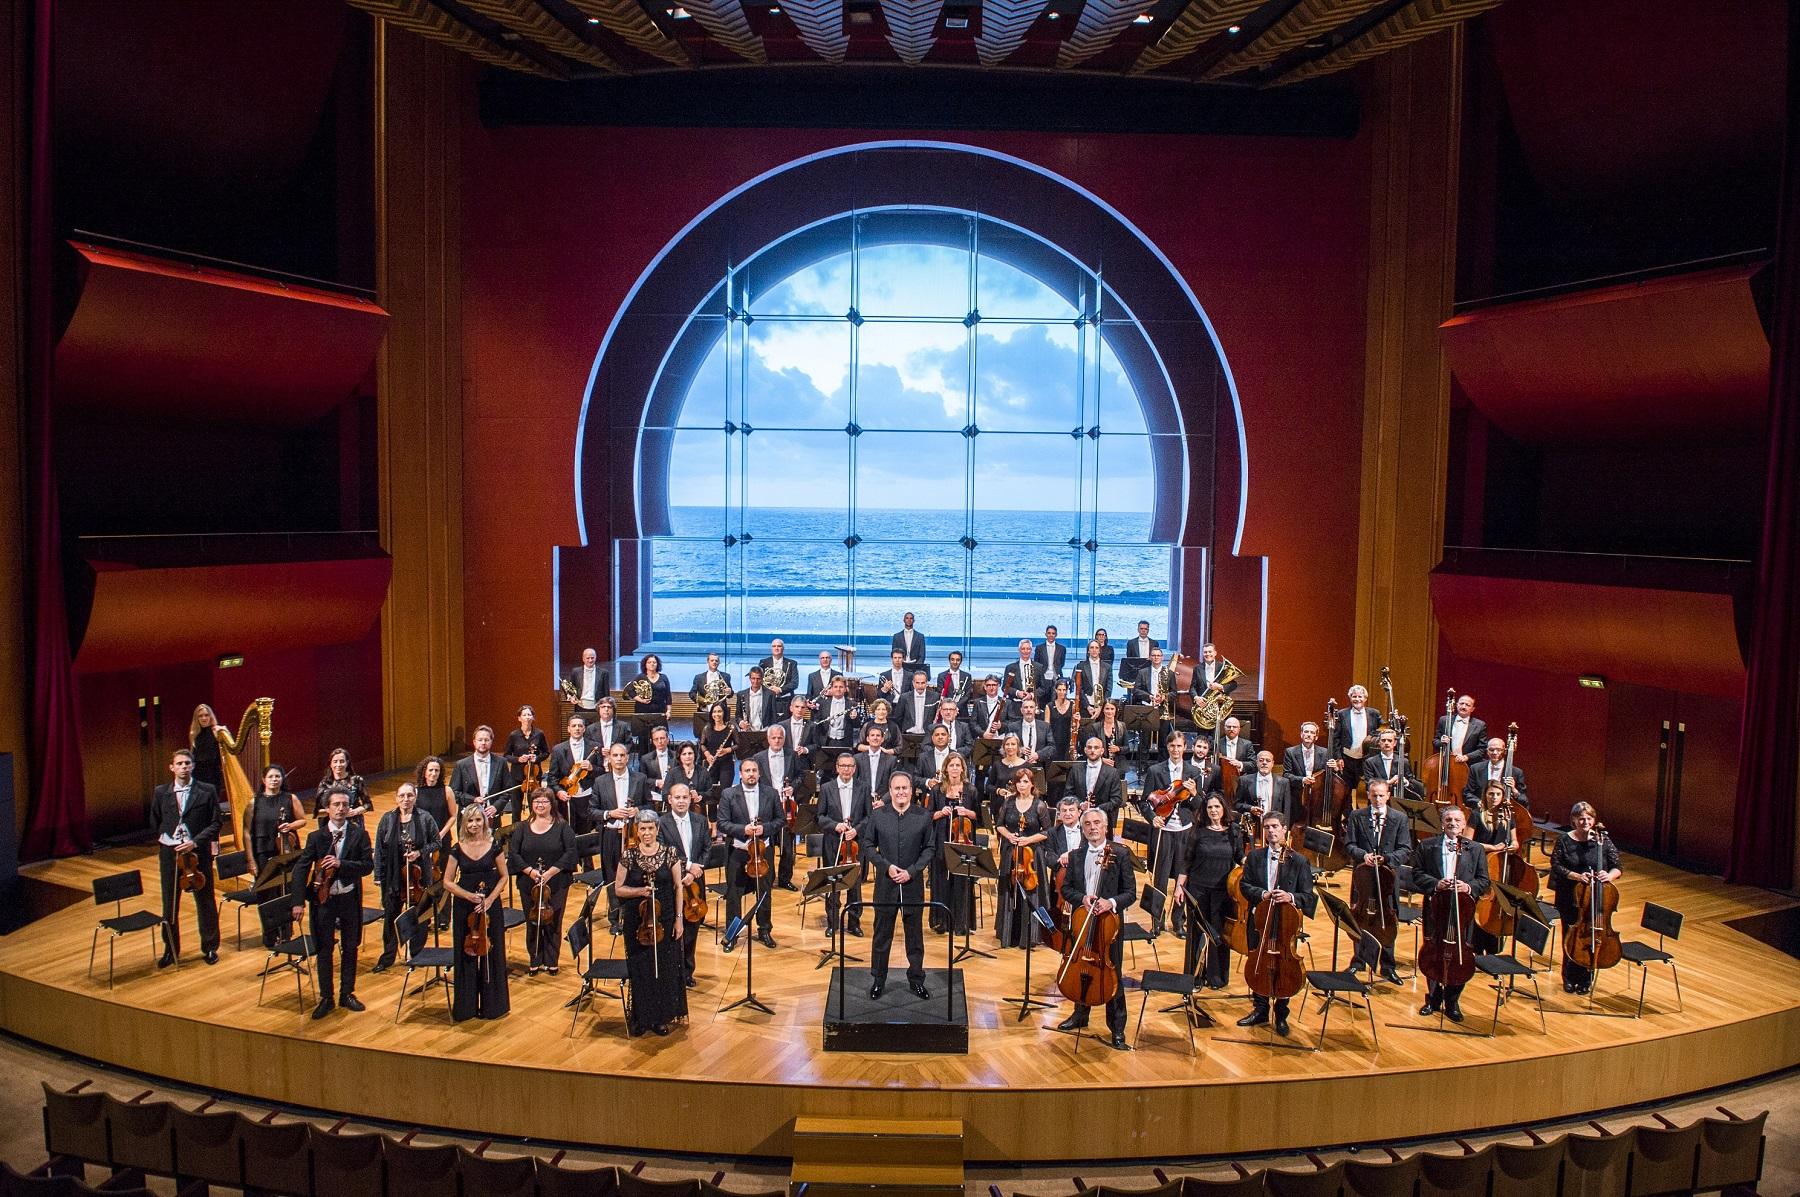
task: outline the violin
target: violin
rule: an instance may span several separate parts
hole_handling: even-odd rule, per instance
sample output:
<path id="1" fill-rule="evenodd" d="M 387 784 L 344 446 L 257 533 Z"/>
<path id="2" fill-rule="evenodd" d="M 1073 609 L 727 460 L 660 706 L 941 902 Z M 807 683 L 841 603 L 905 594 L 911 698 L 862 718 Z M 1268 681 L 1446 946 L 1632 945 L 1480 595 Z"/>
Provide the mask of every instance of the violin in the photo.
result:
<path id="1" fill-rule="evenodd" d="M 1045 944 L 1060 954 L 1067 951 L 1070 941 L 1069 937 L 1070 917 L 1062 893 L 1062 889 L 1067 877 L 1068 864 L 1066 859 L 1056 868 L 1048 908 L 1055 925 L 1053 929 L 1045 933 Z"/>
<path id="2" fill-rule="evenodd" d="M 484 958 L 490 951 L 490 944 L 487 912 L 478 906 L 467 916 L 463 953 L 466 957 Z M 485 897 L 485 891 L 478 892 Z"/>
<path id="3" fill-rule="evenodd" d="M 837 861 L 839 865 L 860 863 L 861 859 L 860 840 L 856 839 L 847 840 L 840 838 L 838 844 Z"/>
<path id="4" fill-rule="evenodd" d="M 684 921 L 692 925 L 699 925 L 704 923 L 707 913 L 707 900 L 703 876 L 682 883 L 682 916 Z"/>
<path id="5" fill-rule="evenodd" d="M 567 799 L 575 798 L 593 772 L 593 764 L 591 756 L 574 763 L 567 775 L 558 783 L 558 787 Z"/>
<path id="6" fill-rule="evenodd" d="M 1276 902 L 1271 894 L 1264 897 L 1251 916 L 1257 923 L 1259 938 L 1256 947 L 1247 953 L 1244 976 L 1252 993 L 1268 998 L 1290 998 L 1302 988 L 1305 982 L 1304 963 L 1297 949 L 1297 939 L 1303 927 L 1304 917 L 1296 902 Z M 1268 846 L 1278 863 L 1286 860 L 1289 850 L 1277 843 Z"/>
<path id="7" fill-rule="evenodd" d="M 1036 864 L 1036 851 L 1029 845 L 1017 845 L 1014 850 L 1011 878 L 1027 894 L 1035 892 L 1038 887 L 1039 879 Z"/>
<path id="8" fill-rule="evenodd" d="M 525 878 L 529 894 L 527 902 L 527 920 L 531 925 L 542 928 L 553 922 L 554 910 L 550 895 L 550 883 L 541 877 L 545 866 L 540 857 L 535 866 L 539 873 L 539 880 L 533 884 L 529 878 Z"/>
<path id="9" fill-rule="evenodd" d="M 1564 952 L 1567 959 L 1588 970 L 1607 969 L 1617 964 L 1621 957 L 1621 940 L 1610 921 L 1618 905 L 1618 888 L 1610 881 L 1601 880 L 1594 883 L 1579 881 L 1575 883 L 1573 896 L 1578 916 L 1565 930 Z M 1604 872 L 1604 847 L 1607 835 L 1597 824 L 1592 834 L 1596 849 L 1595 874 Z"/>
<path id="10" fill-rule="evenodd" d="M 1170 817 L 1181 802 L 1191 799 L 1197 792 L 1196 782 L 1190 777 L 1184 779 L 1177 785 L 1150 793 L 1146 799 L 1156 816 L 1165 820 Z"/>
<path id="11" fill-rule="evenodd" d="M 975 830 L 975 819 L 971 816 L 952 815 L 949 828 L 949 836 L 952 841 L 960 843 L 973 843 Z M 959 796 L 955 799 L 945 799 L 955 806 L 963 806 Z"/>
<path id="12" fill-rule="evenodd" d="M 201 867 L 198 846 L 190 845 L 187 849 L 176 853 L 176 862 L 179 873 L 178 886 L 181 891 L 195 892 L 205 888 L 207 878 Z"/>
<path id="13" fill-rule="evenodd" d="M 1242 887 L 1244 864 L 1241 860 L 1227 874 L 1226 889 L 1233 904 L 1225 919 L 1221 934 L 1228 948 L 1246 958 L 1249 954 L 1248 933 L 1250 905 Z M 1255 843 L 1254 818 L 1247 812 L 1239 812 L 1238 825 L 1243 844 Z"/>
<path id="14" fill-rule="evenodd" d="M 410 907 L 415 907 L 423 901 L 424 895 L 423 870 L 422 863 L 415 860 L 406 864 L 405 871 L 405 903 Z"/>
<path id="15" fill-rule="evenodd" d="M 314 868 L 311 887 L 315 902 L 322 905 L 327 902 L 339 868 L 335 863 L 330 865 L 319 865 Z"/>
<path id="16" fill-rule="evenodd" d="M 635 932 L 636 941 L 643 946 L 653 946 L 663 941 L 667 935 L 667 930 L 657 916 L 657 907 L 655 893 L 655 878 L 650 876 L 647 881 L 648 894 L 638 902 L 638 925 Z"/>
<path id="17" fill-rule="evenodd" d="M 796 829 L 799 808 L 797 800 L 789 793 L 783 796 L 782 801 L 783 815 L 785 827 L 790 831 Z"/>
<path id="18" fill-rule="evenodd" d="M 530 797 L 541 784 L 543 769 L 541 761 L 519 761 L 520 775 L 519 793 L 523 795 L 528 809 Z"/>
<path id="19" fill-rule="evenodd" d="M 1121 919 L 1116 911 L 1101 912 L 1094 903 L 1085 903 L 1073 912 L 1065 945 L 1065 954 L 1057 974 L 1058 991 L 1068 1000 L 1084 1006 L 1104 1005 L 1116 995 L 1120 982 L 1119 970 L 1114 966 L 1112 948 L 1121 930 Z M 1109 841 L 1102 849 L 1100 873 L 1105 874 L 1111 862 L 1112 845 Z"/>
<path id="20" fill-rule="evenodd" d="M 1417 955 L 1416 967 L 1428 980 L 1444 986 L 1465 985 L 1476 972 L 1475 953 L 1467 941 L 1466 928 L 1473 913 L 1473 898 L 1451 886 L 1432 890 L 1424 896 L 1422 916 L 1423 941 Z M 1458 836 L 1450 841 L 1457 855 L 1463 850 L 1463 840 Z"/>
<path id="21" fill-rule="evenodd" d="M 766 837 L 759 835 L 748 837 L 748 848 L 749 858 L 744 867 L 744 875 L 755 880 L 768 875 L 771 866 L 770 859 L 770 846 Z"/>

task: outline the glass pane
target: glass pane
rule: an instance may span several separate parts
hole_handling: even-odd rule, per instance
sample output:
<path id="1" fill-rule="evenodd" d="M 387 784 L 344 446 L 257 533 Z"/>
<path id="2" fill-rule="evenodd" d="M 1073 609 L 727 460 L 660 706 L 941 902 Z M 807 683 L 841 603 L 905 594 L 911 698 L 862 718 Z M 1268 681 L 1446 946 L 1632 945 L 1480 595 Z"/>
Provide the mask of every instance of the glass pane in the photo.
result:
<path id="1" fill-rule="evenodd" d="M 1064 630 L 1075 625 L 1074 599 L 1079 551 L 1062 546 L 983 544 L 972 554 L 971 635 L 980 662 L 997 670 L 1017 657 L 1017 641 L 1023 637 L 1040 644 L 1044 627 L 1053 624 Z"/>
<path id="2" fill-rule="evenodd" d="M 828 539 L 839 542 L 848 535 L 848 480 L 849 438 L 842 432 L 794 432 L 759 429 L 747 438 L 746 469 L 748 492 L 743 527 L 758 540 Z"/>
<path id="3" fill-rule="evenodd" d="M 1116 339 L 1141 353 L 1148 345 L 1135 331 L 1109 330 L 1105 335 L 1090 338 L 1090 343 L 1097 343 L 1097 369 L 1093 366 L 1088 367 L 1088 377 L 1093 379 L 1098 396 L 1098 423 L 1104 432 L 1140 433 L 1147 430 L 1140 398 L 1128 378 L 1112 342 Z M 1155 368 L 1150 359 L 1146 358 L 1146 365 Z"/>
<path id="4" fill-rule="evenodd" d="M 967 441 L 961 434 L 944 432 L 866 432 L 855 439 L 855 479 L 858 514 L 857 534 L 865 538 L 901 536 L 912 539 L 936 539 L 941 533 L 917 531 L 913 529 L 955 527 L 947 538 L 960 539 L 963 533 L 963 514 L 967 495 L 966 466 Z"/>
<path id="5" fill-rule="evenodd" d="M 748 311 L 755 315 L 811 315 L 843 317 L 851 306 L 852 259 L 849 250 L 849 223 L 843 222 L 830 231 L 809 232 L 783 242 L 738 274 Z M 770 285 L 763 284 L 760 259 L 787 261 L 809 258 L 822 253 L 829 255 Z"/>
<path id="6" fill-rule="evenodd" d="M 936 671 L 943 668 L 947 652 L 962 645 L 967 560 L 970 554 L 958 543 L 920 544 L 863 544 L 858 546 L 855 557 L 856 595 L 855 639 L 859 649 L 858 672 L 871 676 L 888 664 L 892 635 L 901 629 L 903 613 L 915 613 L 915 629 L 926 638 L 928 656 Z M 928 513 L 928 524 L 950 523 L 950 513 Z M 955 513 L 956 537 L 961 535 L 961 512 Z"/>
<path id="7" fill-rule="evenodd" d="M 727 624 L 727 561 L 721 526 L 717 536 L 703 540 L 661 539 L 648 542 L 652 564 L 652 603 L 651 624 L 657 641 L 703 641 L 708 637 L 718 638 Z M 690 529 L 698 530 L 704 519 L 693 517 L 685 522 Z"/>
<path id="8" fill-rule="evenodd" d="M 858 331 L 856 347 L 857 369 L 856 421 L 862 428 L 960 431 L 970 423 L 968 389 L 970 332 L 962 324 L 898 323 L 865 323 Z"/>
<path id="9" fill-rule="evenodd" d="M 972 304 L 971 255 L 967 248 L 932 244 L 865 245 L 860 251 L 857 279 L 857 310 L 865 317 L 934 318 L 961 321 L 968 315 Z"/>
<path id="10" fill-rule="evenodd" d="M 770 638 L 783 637 L 789 654 L 804 665 L 811 660 L 804 641 L 836 643 L 847 634 L 848 552 L 842 545 L 784 543 L 759 539 L 744 547 L 744 635 L 747 646 L 766 645 Z"/>
<path id="11" fill-rule="evenodd" d="M 1097 540 L 1127 540 L 1141 543 L 1148 540 L 1150 518 L 1148 514 L 1154 507 L 1155 481 L 1152 469 L 1151 438 L 1147 436 L 1103 433 L 1097 442 L 1098 485 L 1097 489 L 1098 529 L 1092 533 Z M 1122 521 L 1131 521 L 1135 529 L 1127 536 L 1117 535 Z"/>
<path id="12" fill-rule="evenodd" d="M 1061 542 L 1077 534 L 1075 499 L 1078 484 L 1079 443 L 1067 434 L 994 434 L 984 433 L 975 439 L 974 498 L 974 537 L 979 541 Z"/>
<path id="13" fill-rule="evenodd" d="M 725 321 L 718 319 L 695 321 L 696 328 L 690 332 L 713 337 L 711 347 L 697 368 L 688 385 L 685 396 L 674 422 L 679 426 L 722 429 L 726 421 L 728 343 Z"/>
<path id="14" fill-rule="evenodd" d="M 671 528 L 676 535 L 694 534 L 690 528 L 703 535 L 724 535 L 723 510 L 728 498 L 727 438 L 722 427 L 715 429 L 681 429 L 673 433 L 667 473 Z"/>
<path id="15" fill-rule="evenodd" d="M 984 322 L 977 327 L 975 341 L 976 425 L 984 431 L 1038 431 L 1067 433 L 1080 424 L 1078 331 L 1071 325 L 1021 324 L 992 324 Z"/>
<path id="16" fill-rule="evenodd" d="M 1172 551 L 1169 546 L 1123 543 L 1102 543 L 1097 551 L 1094 572 L 1094 623 L 1108 630 L 1110 639 L 1116 642 L 1134 636 L 1137 622 L 1147 619 L 1154 629 L 1168 627 Z M 1125 536 L 1140 527 L 1147 527 L 1147 520 L 1122 513 L 1101 515 L 1101 530 Z"/>
<path id="17" fill-rule="evenodd" d="M 981 252 L 975 262 L 977 307 L 984 319 L 1026 319 L 1072 323 L 1079 313 L 1084 274 L 1060 254 L 1023 235 L 996 236 L 984 224 L 981 236 Z"/>
<path id="18" fill-rule="evenodd" d="M 852 325 L 847 321 L 770 319 L 754 321 L 744 331 L 744 419 L 754 427 L 812 428 L 842 430 L 849 421 L 848 385 Z"/>

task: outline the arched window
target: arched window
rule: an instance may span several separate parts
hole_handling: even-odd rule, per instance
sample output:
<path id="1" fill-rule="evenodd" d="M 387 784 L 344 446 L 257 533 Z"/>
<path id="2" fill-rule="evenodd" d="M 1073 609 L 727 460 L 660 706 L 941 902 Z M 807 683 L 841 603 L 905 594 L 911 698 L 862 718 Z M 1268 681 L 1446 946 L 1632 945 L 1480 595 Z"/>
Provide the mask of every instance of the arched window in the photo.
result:
<path id="1" fill-rule="evenodd" d="M 1169 626 L 1172 528 L 1154 529 L 1155 466 L 1142 401 L 1112 342 L 1144 334 L 1100 276 L 1062 253 L 980 214 L 910 208 L 858 213 L 828 221 L 764 249 L 721 279 L 724 316 L 697 315 L 682 336 L 712 339 L 681 393 L 665 437 L 647 437 L 644 451 L 665 450 L 667 530 L 651 539 L 648 640 L 673 652 L 692 644 L 758 651 L 774 635 L 809 645 L 850 643 L 881 652 L 907 610 L 938 649 L 968 646 L 983 656 L 1008 656 L 1016 639 L 1054 625 L 1071 644 L 1103 626 L 1117 635 L 1143 619 Z M 1180 445 L 1162 447 L 1178 463 Z"/>

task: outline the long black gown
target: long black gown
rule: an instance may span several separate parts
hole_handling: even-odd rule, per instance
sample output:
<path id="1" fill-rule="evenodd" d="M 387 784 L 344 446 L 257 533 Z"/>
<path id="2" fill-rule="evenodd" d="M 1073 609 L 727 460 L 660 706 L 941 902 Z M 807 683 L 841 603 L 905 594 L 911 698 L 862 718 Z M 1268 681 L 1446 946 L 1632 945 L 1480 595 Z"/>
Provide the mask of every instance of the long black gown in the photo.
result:
<path id="1" fill-rule="evenodd" d="M 653 947 L 638 942 L 637 932 L 642 922 L 644 898 L 623 898 L 625 927 L 626 961 L 631 997 L 630 1033 L 634 1035 L 687 1017 L 684 958 L 681 942 L 673 934 L 678 901 L 672 872 L 678 855 L 672 846 L 662 845 L 648 858 L 635 849 L 625 849 L 621 855 L 628 888 L 645 887 L 648 876 L 654 878 L 656 920 L 665 928 L 665 937 Z M 684 936 L 695 934 L 693 926 L 683 927 Z"/>
<path id="2" fill-rule="evenodd" d="M 1042 928 L 1019 901 L 1019 888 L 1012 878 L 1016 849 L 1010 840 L 1000 837 L 1001 850 L 999 883 L 995 924 L 1000 944 L 1004 947 L 1025 947 L 1025 934 L 1032 935 L 1032 942 L 1041 942 Z M 999 815 L 1000 825 L 1022 838 L 1048 833 L 1054 821 L 1046 805 L 1035 798 L 1028 812 L 1019 811 L 1015 800 L 1005 800 Z M 1030 845 L 1035 858 L 1039 885 L 1027 898 L 1033 906 L 1041 904 L 1048 882 L 1044 845 L 1042 841 Z"/>
<path id="3" fill-rule="evenodd" d="M 490 907 L 488 914 L 489 953 L 484 957 L 472 958 L 463 951 L 474 904 L 459 896 L 453 900 L 452 925 L 454 930 L 453 1019 L 458 1022 L 474 1017 L 491 1020 L 505 1016 L 510 1010 L 504 937 L 504 921 L 500 903 Z M 479 859 L 470 857 L 461 843 L 450 849 L 458 865 L 457 886 L 462 889 L 490 894 L 500 882 L 500 863 L 505 851 L 497 839 Z"/>

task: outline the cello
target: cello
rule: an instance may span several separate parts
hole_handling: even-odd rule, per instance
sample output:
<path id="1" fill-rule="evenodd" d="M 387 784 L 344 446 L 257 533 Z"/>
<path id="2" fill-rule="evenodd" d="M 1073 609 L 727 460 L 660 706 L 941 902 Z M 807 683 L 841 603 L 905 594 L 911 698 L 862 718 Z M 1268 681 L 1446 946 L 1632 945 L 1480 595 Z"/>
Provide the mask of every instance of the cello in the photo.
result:
<path id="1" fill-rule="evenodd" d="M 1423 941 L 1417 955 L 1416 967 L 1430 981 L 1446 987 L 1465 985 L 1476 972 L 1474 949 L 1468 944 L 1464 930 L 1473 898 L 1452 886 L 1434 889 L 1425 895 L 1423 903 L 1422 924 Z M 1465 841 L 1459 836 L 1446 836 L 1459 860 Z"/>
<path id="2" fill-rule="evenodd" d="M 1358 928 L 1374 935 L 1384 950 L 1387 959 L 1391 959 L 1398 928 L 1397 913 L 1391 908 L 1390 899 L 1396 892 L 1397 872 L 1378 851 L 1368 853 L 1352 870 L 1350 902 Z M 1401 817 L 1389 810 L 1383 818 Z"/>
<path id="3" fill-rule="evenodd" d="M 1596 824 L 1590 836 L 1596 848 L 1595 882 L 1576 881 L 1573 894 L 1578 917 L 1565 930 L 1564 952 L 1567 959 L 1591 972 L 1615 966 L 1621 958 L 1621 939 L 1610 923 L 1618 903 L 1617 886 L 1604 878 L 1604 849 L 1607 838 L 1603 827 Z"/>
<path id="4" fill-rule="evenodd" d="M 1468 781 L 1468 765 L 1450 747 L 1447 733 L 1437 740 L 1437 750 L 1425 763 L 1423 776 L 1428 779 L 1431 787 L 1430 799 L 1439 806 L 1452 806 L 1463 808 L 1462 793 Z M 1445 717 L 1454 718 L 1458 696 L 1453 688 L 1447 692 L 1445 703 Z"/>
<path id="5" fill-rule="evenodd" d="M 1244 973 L 1245 980 L 1252 993 L 1268 999 L 1287 999 L 1298 993 L 1305 983 L 1305 968 L 1297 948 L 1297 939 L 1303 927 L 1304 916 L 1296 902 L 1277 902 L 1271 893 L 1260 902 L 1251 916 L 1256 920 L 1259 936 L 1257 946 L 1247 952 Z M 1279 866 L 1288 857 L 1289 849 L 1279 842 L 1272 842 L 1266 846 Z"/>
<path id="6" fill-rule="evenodd" d="M 1062 996 L 1081 1006 L 1105 1005 L 1117 994 L 1121 976 L 1113 961 L 1113 945 L 1121 930 L 1121 920 L 1117 910 L 1102 912 L 1092 900 L 1073 911 L 1066 940 L 1065 952 L 1057 974 L 1057 987 Z M 1111 864 L 1112 845 L 1109 841 L 1102 849 L 1099 872 L 1104 876 Z"/>

